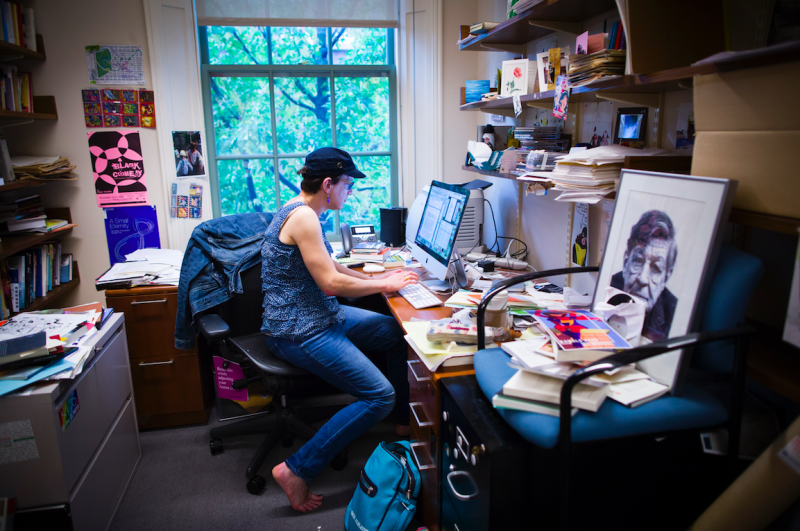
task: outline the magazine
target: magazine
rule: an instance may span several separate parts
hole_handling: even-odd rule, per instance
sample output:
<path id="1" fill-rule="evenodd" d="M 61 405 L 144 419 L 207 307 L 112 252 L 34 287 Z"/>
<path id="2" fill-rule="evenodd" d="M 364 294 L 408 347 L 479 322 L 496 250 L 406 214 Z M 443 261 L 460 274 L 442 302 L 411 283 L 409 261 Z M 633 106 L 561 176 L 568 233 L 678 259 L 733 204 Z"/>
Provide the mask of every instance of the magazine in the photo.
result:
<path id="1" fill-rule="evenodd" d="M 553 350 L 556 361 L 595 361 L 611 354 L 616 350 L 633 348 L 630 344 L 599 317 L 586 310 L 534 310 L 527 312 L 533 315 L 539 324 L 546 330 L 553 340 Z"/>

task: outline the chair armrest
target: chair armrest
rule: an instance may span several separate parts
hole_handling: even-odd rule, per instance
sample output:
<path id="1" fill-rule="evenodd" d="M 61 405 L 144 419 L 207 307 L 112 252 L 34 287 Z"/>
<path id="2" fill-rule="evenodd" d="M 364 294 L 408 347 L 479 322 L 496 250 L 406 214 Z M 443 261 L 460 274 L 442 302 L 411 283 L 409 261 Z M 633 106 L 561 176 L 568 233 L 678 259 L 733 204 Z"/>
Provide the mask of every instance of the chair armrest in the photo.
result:
<path id="1" fill-rule="evenodd" d="M 595 266 L 587 267 L 565 268 L 523 274 L 506 279 L 498 283 L 496 287 L 492 288 L 483 299 L 479 302 L 477 312 L 478 340 L 478 350 L 482 350 L 486 348 L 485 341 L 485 312 L 491 299 L 498 293 L 511 286 L 531 280 L 552 276 L 590 272 L 595 272 L 599 271 L 599 267 Z"/>
<path id="2" fill-rule="evenodd" d="M 562 442 L 570 440 L 571 426 L 571 396 L 573 388 L 584 379 L 599 373 L 621 367 L 678 349 L 716 341 L 735 339 L 739 340 L 755 333 L 756 329 L 751 326 L 744 326 L 736 328 L 724 330 L 693 333 L 652 343 L 647 345 L 628 350 L 623 350 L 606 357 L 576 371 L 567 378 L 562 387 L 560 401 L 560 429 Z M 741 350 L 737 349 L 737 357 Z"/>
<path id="3" fill-rule="evenodd" d="M 230 327 L 218 314 L 209 314 L 203 316 L 198 319 L 198 326 L 205 339 L 211 343 L 219 342 L 230 336 Z"/>

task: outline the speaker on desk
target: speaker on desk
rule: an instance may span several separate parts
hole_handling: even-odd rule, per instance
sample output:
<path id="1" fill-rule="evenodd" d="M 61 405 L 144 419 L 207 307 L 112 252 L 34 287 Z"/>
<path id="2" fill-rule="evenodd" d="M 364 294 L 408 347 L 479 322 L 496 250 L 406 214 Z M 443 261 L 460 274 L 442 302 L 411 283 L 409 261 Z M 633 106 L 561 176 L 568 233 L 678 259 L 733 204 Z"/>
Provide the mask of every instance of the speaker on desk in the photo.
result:
<path id="1" fill-rule="evenodd" d="M 403 207 L 394 207 L 390 208 L 380 208 L 380 228 L 381 239 L 387 246 L 394 247 L 402 246 L 405 242 L 406 222 L 407 209 Z"/>

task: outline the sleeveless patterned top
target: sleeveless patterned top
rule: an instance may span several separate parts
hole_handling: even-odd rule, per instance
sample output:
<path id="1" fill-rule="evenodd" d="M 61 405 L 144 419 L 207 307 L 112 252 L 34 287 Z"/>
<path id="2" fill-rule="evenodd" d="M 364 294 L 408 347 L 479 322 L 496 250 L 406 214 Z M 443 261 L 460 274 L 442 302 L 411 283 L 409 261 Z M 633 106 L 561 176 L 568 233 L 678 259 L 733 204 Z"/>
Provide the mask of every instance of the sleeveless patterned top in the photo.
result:
<path id="1" fill-rule="evenodd" d="M 344 311 L 340 308 L 336 296 L 326 296 L 316 283 L 305 265 L 298 247 L 282 243 L 278 236 L 284 222 L 290 213 L 300 206 L 305 206 L 301 201 L 282 206 L 276 214 L 267 230 L 261 252 L 263 260 L 262 267 L 262 291 L 264 295 L 262 332 L 272 336 L 298 341 L 302 341 L 331 326 L 344 321 Z M 323 231 L 323 238 L 328 254 L 332 253 L 332 248 Z"/>

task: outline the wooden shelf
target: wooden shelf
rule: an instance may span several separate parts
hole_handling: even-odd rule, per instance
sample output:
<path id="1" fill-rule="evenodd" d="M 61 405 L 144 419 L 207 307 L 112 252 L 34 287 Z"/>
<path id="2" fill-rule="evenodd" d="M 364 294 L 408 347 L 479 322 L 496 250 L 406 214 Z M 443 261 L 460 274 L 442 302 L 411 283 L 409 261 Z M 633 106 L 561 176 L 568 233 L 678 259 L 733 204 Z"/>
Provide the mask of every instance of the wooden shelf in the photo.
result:
<path id="1" fill-rule="evenodd" d="M 43 61 L 47 59 L 44 50 L 44 44 L 41 34 L 36 34 L 37 47 L 37 51 L 35 52 L 25 47 L 18 46 L 8 42 L 0 41 L 0 61 L 25 60 L 38 60 Z"/>
<path id="2" fill-rule="evenodd" d="M 34 96 L 34 112 L 24 112 L 5 110 L 0 110 L 0 127 L 4 127 L 29 123 L 33 121 L 44 120 L 58 120 L 55 99 L 53 96 Z"/>
<path id="3" fill-rule="evenodd" d="M 27 312 L 40 310 L 51 304 L 57 299 L 58 299 L 77 288 L 80 282 L 80 277 L 77 262 L 73 262 L 73 280 L 67 283 L 55 287 L 44 296 L 34 299 L 32 303 L 23 310 L 23 312 Z"/>
<path id="4" fill-rule="evenodd" d="M 654 73 L 622 76 L 586 86 L 571 89 L 570 103 L 603 101 L 603 94 L 659 94 L 663 92 L 692 89 L 694 76 L 722 73 L 800 61 L 800 42 L 775 51 L 754 57 L 748 57 L 694 66 L 683 67 Z M 488 109 L 498 110 L 509 109 L 513 110 L 512 98 L 504 98 L 495 100 L 470 103 L 459 107 L 463 111 Z M 538 102 L 542 105 L 553 103 L 555 90 L 520 96 L 520 101 L 534 108 Z"/>
<path id="5" fill-rule="evenodd" d="M 2 236 L 2 241 L 0 241 L 0 259 L 4 259 L 26 249 L 62 235 L 67 231 L 71 231 L 78 224 L 68 224 L 67 226 L 45 233 L 27 233 L 23 236 Z"/>
<path id="6" fill-rule="evenodd" d="M 617 9 L 615 0 L 546 0 L 541 3 L 496 26 L 493 30 L 479 36 L 465 44 L 459 46 L 459 50 L 480 51 L 494 50 L 499 51 L 509 51 L 510 46 L 520 46 L 520 52 L 524 51 L 526 43 L 533 41 L 552 33 L 553 29 L 531 25 L 528 21 L 550 21 L 556 23 L 578 23 L 606 12 Z"/>
<path id="7" fill-rule="evenodd" d="M 47 181 L 26 180 L 22 181 L 21 180 L 17 180 L 0 186 L 0 194 L 11 191 L 24 188 L 29 188 L 43 186 Z"/>

